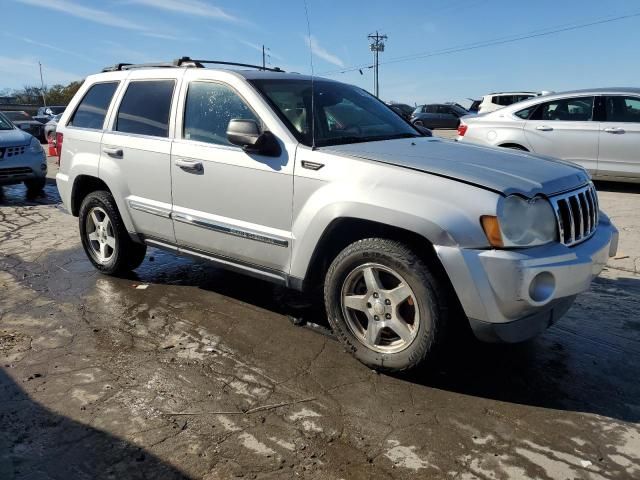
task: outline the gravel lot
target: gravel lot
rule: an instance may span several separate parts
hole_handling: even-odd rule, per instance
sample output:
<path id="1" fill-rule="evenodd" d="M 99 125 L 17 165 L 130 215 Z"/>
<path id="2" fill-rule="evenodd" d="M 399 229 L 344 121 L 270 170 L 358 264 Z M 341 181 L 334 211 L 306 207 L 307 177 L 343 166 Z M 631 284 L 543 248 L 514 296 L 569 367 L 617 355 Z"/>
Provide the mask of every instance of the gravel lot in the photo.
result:
<path id="1" fill-rule="evenodd" d="M 151 249 L 142 267 L 131 278 L 112 278 L 97 274 L 85 258 L 77 233 L 77 220 L 61 210 L 55 185 L 48 185 L 42 198 L 26 200 L 23 187 L 5 187 L 0 202 L 0 479 L 50 479 L 89 478 L 373 478 L 494 479 L 517 478 L 564 479 L 640 479 L 640 187 L 599 184 L 601 203 L 621 231 L 620 253 L 559 324 L 529 343 L 513 346 L 490 346 L 463 340 L 453 345 L 441 363 L 422 373 L 401 377 L 378 375 L 351 358 L 323 329 L 294 327 L 285 314 L 298 311 L 305 300 L 283 289 Z"/>

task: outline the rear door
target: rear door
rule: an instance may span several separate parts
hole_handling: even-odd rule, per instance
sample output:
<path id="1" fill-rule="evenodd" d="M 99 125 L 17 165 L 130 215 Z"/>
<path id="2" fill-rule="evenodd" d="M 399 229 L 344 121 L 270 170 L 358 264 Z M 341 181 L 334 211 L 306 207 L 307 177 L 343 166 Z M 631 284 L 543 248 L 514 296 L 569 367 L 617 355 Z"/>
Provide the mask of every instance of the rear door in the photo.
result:
<path id="1" fill-rule="evenodd" d="M 136 232 L 148 238 L 155 238 L 175 243 L 175 237 L 170 216 L 172 208 L 170 156 L 171 152 L 171 131 L 173 124 L 171 113 L 181 71 L 177 70 L 175 77 L 165 70 L 156 72 L 145 71 L 132 72 L 110 120 L 110 127 L 103 136 L 100 166 L 100 176 L 118 191 L 118 196 L 124 199 L 124 207 L 129 213 Z"/>
<path id="2" fill-rule="evenodd" d="M 457 128 L 459 121 L 458 115 L 455 115 L 451 107 L 447 105 L 438 105 L 438 112 L 440 119 L 440 124 L 441 128 Z"/>
<path id="3" fill-rule="evenodd" d="M 593 172 L 597 171 L 599 123 L 593 121 L 594 101 L 594 96 L 585 96 L 559 99 L 540 104 L 525 124 L 524 129 L 526 139 L 534 152 L 574 162 Z"/>
<path id="4" fill-rule="evenodd" d="M 604 121 L 600 123 L 600 143 L 597 176 L 607 176 L 631 178 L 640 178 L 640 96 L 611 95 L 604 97 Z"/>
<path id="5" fill-rule="evenodd" d="M 81 159 L 84 173 L 98 176 L 99 164 L 101 153 L 101 143 L 107 114 L 111 103 L 122 80 L 117 80 L 94 83 L 87 89 L 64 128 L 64 138 L 63 149 L 73 153 L 76 162 Z M 64 164 L 63 169 L 65 174 L 68 166 Z"/>

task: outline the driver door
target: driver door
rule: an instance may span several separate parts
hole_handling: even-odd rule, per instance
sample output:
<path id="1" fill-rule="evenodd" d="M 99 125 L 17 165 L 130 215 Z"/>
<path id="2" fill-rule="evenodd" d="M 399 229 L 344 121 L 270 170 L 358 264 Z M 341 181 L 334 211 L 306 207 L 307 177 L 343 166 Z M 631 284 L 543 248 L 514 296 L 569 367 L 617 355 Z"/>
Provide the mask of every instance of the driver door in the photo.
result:
<path id="1" fill-rule="evenodd" d="M 293 184 L 293 164 L 285 147 L 279 157 L 270 157 L 246 152 L 228 141 L 225 133 L 230 119 L 252 119 L 264 126 L 261 120 L 241 95 L 227 83 L 196 78 L 184 84 L 178 111 L 182 113 L 172 148 L 171 161 L 174 227 L 178 247 L 194 252 L 199 252 L 250 271 L 254 266 L 281 272 L 287 271 L 291 246 L 291 223 Z"/>

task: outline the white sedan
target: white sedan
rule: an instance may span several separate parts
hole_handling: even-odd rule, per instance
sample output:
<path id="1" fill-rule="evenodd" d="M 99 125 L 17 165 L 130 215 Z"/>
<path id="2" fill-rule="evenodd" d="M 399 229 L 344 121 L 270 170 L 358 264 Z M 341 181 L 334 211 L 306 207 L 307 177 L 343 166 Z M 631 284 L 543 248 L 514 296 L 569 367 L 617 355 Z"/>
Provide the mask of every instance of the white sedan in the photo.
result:
<path id="1" fill-rule="evenodd" d="M 631 182 L 640 182 L 640 88 L 610 88 L 567 92 L 529 99 L 490 113 L 476 116 L 463 117 L 458 132 L 457 141 L 516 149 L 555 157 L 576 163 L 587 169 L 595 179 Z"/>

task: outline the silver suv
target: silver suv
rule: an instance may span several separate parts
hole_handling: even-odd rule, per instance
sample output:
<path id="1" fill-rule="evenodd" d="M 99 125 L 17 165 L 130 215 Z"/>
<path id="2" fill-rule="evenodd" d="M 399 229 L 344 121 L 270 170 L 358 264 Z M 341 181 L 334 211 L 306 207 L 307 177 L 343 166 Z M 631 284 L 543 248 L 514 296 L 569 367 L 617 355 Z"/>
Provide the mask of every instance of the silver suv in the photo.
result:
<path id="1" fill-rule="evenodd" d="M 185 254 L 296 289 L 322 288 L 331 328 L 354 356 L 371 367 L 394 372 L 414 367 L 430 359 L 459 311 L 481 340 L 519 342 L 538 334 L 558 319 L 616 251 L 617 230 L 599 209 L 596 191 L 583 168 L 540 157 L 426 137 L 381 102 L 362 89 L 337 82 L 278 71 L 201 68 L 203 61 L 180 60 L 165 68 L 139 68 L 121 65 L 87 79 L 60 120 L 57 130 L 61 161 L 57 182 L 65 207 L 78 218 L 82 243 L 92 264 L 103 273 L 116 274 L 141 265 L 147 245 Z"/>

